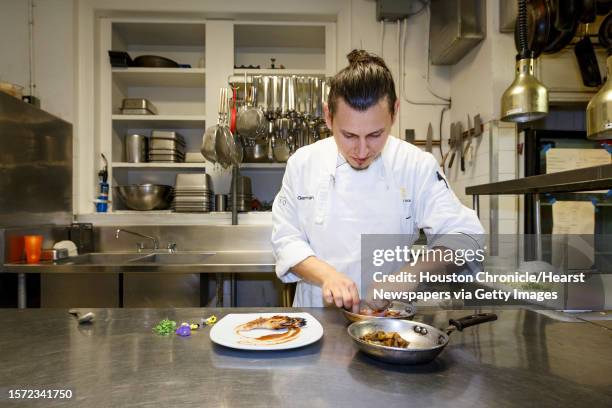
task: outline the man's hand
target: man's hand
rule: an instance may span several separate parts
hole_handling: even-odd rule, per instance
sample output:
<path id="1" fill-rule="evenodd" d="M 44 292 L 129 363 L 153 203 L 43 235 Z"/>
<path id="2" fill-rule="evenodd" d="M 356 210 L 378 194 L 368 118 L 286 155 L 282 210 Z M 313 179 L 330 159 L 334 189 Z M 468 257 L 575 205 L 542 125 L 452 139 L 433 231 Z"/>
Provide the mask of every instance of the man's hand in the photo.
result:
<path id="1" fill-rule="evenodd" d="M 335 271 L 326 276 L 323 281 L 322 288 L 323 297 L 325 302 L 330 304 L 333 303 L 338 307 L 342 307 L 345 309 L 350 310 L 354 313 L 358 313 L 360 300 L 356 283 L 343 273 Z"/>

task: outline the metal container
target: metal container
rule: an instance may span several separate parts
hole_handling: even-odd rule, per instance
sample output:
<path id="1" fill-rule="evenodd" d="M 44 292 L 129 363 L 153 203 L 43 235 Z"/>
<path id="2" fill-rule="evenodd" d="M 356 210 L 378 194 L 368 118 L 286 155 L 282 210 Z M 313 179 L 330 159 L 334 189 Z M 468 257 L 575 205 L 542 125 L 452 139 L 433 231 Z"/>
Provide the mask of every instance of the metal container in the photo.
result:
<path id="1" fill-rule="evenodd" d="M 66 248 L 60 248 L 56 249 L 43 249 L 41 253 L 41 260 L 53 260 L 51 261 L 58 260 L 68 258 L 68 249 Z"/>
<path id="2" fill-rule="evenodd" d="M 176 181 L 175 185 L 177 191 L 210 190 L 214 189 L 213 188 L 211 175 L 204 173 L 198 173 L 194 174 L 188 173 L 180 173 L 176 175 Z"/>
<path id="3" fill-rule="evenodd" d="M 119 186 L 115 187 L 115 191 L 123 203 L 130 209 L 143 211 L 150 210 L 161 210 L 169 208 L 172 200 L 173 192 L 172 186 L 151 184 L 143 184 L 141 185 L 133 185 Z"/>
<path id="4" fill-rule="evenodd" d="M 156 130 L 152 132 L 151 141 L 150 145 L 152 149 L 171 149 L 180 151 L 184 152 L 186 144 L 184 139 L 181 135 L 176 132 L 172 131 L 160 131 Z"/>
<path id="5" fill-rule="evenodd" d="M 257 163 L 268 162 L 269 160 L 267 156 L 267 143 L 256 142 L 253 144 L 245 145 L 244 148 L 245 162 L 250 163 Z"/>
<path id="6" fill-rule="evenodd" d="M 216 194 L 215 197 L 215 203 L 214 210 L 218 212 L 222 212 L 227 211 L 228 207 L 228 195 L 224 194 Z"/>
<path id="7" fill-rule="evenodd" d="M 138 134 L 129 134 L 125 136 L 124 141 L 125 161 L 131 163 L 141 163 L 147 161 L 147 152 L 148 140 L 146 136 Z"/>
<path id="8" fill-rule="evenodd" d="M 155 115 L 158 113 L 157 109 L 153 103 L 148 100 L 144 98 L 125 98 L 122 102 L 121 110 L 123 114 L 151 114 Z"/>
<path id="9" fill-rule="evenodd" d="M 184 153 L 185 148 L 185 144 L 180 142 L 181 141 L 176 140 L 161 138 L 152 137 L 150 145 L 152 149 L 157 149 L 174 150 L 179 151 Z"/>
<path id="10" fill-rule="evenodd" d="M 180 154 L 176 153 L 153 153 L 149 152 L 148 157 L 149 162 L 175 162 L 179 163 L 184 162 L 184 156 Z"/>

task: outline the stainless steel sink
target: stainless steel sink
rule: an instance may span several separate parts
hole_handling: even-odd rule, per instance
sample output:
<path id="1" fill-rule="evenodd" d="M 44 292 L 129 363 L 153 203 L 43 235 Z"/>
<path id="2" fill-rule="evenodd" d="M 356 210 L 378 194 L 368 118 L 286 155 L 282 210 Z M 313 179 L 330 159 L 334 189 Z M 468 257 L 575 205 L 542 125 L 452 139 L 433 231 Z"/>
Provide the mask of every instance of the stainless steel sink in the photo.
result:
<path id="1" fill-rule="evenodd" d="M 143 257 L 147 254 L 131 253 L 88 253 L 57 261 L 56 264 L 61 265 L 81 265 L 85 264 L 94 265 L 122 265 Z"/>
<path id="2" fill-rule="evenodd" d="M 194 265 L 203 264 L 207 258 L 216 254 L 213 252 L 179 252 L 175 253 L 157 253 L 149 254 L 139 258 L 128 261 L 131 264 L 150 264 L 173 265 Z"/>
<path id="3" fill-rule="evenodd" d="M 91 253 L 80 255 L 55 262 L 59 265 L 132 265 L 136 264 L 151 265 L 159 264 L 160 265 L 195 265 L 202 264 L 205 259 L 215 254 L 214 252 L 177 252 L 173 253 Z"/>

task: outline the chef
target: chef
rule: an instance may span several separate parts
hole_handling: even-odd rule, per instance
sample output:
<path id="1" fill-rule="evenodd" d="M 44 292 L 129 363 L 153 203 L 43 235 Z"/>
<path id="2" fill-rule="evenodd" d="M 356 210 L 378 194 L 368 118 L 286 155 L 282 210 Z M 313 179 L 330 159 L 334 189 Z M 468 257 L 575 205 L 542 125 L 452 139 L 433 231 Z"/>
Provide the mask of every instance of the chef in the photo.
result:
<path id="1" fill-rule="evenodd" d="M 391 72 L 381 58 L 362 50 L 353 50 L 348 56 L 349 64 L 332 79 L 327 103 L 324 110 L 326 123 L 334 136 L 299 149 L 288 160 L 281 188 L 273 203 L 273 228 L 271 241 L 276 261 L 276 275 L 285 283 L 298 282 L 293 305 L 297 307 L 319 307 L 329 304 L 355 311 L 359 310 L 361 273 L 361 234 L 406 234 L 416 241 L 420 228 L 427 234 L 429 247 L 451 248 L 447 233 L 473 237 L 474 247 L 481 246 L 478 236 L 484 232 L 475 212 L 462 205 L 453 193 L 434 156 L 389 134 L 398 113 L 399 104 Z"/>

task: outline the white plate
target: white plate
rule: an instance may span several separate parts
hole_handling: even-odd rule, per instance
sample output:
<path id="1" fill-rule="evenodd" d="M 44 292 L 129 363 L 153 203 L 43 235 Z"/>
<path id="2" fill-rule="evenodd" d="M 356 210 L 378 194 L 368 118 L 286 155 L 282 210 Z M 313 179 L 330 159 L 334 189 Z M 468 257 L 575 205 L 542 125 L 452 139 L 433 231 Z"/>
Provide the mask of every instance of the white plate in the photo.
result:
<path id="1" fill-rule="evenodd" d="M 228 314 L 216 323 L 210 330 L 210 339 L 215 343 L 227 347 L 245 350 L 283 350 L 301 347 L 311 344 L 319 340 L 323 334 L 323 327 L 313 316 L 308 313 L 288 313 L 278 312 L 276 313 L 258 313 L 236 314 Z M 257 345 L 241 343 L 242 338 L 235 333 L 236 326 L 243 324 L 261 317 L 270 317 L 280 315 L 294 317 L 300 317 L 306 319 L 306 325 L 302 327 L 298 336 L 294 339 L 288 342 L 274 345 Z M 258 329 L 247 332 L 243 332 L 244 335 L 255 338 L 261 336 L 280 332 L 279 331 L 263 329 Z"/>

